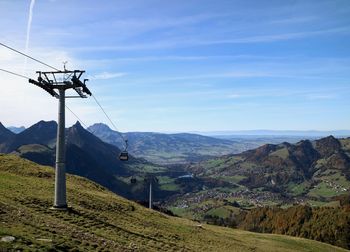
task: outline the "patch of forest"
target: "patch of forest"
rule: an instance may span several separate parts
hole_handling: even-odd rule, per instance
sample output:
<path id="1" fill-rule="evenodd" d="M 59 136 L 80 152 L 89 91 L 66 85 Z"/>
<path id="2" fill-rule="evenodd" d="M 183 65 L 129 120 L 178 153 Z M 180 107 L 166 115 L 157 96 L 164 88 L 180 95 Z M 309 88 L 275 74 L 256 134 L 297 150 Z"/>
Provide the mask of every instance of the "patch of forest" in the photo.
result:
<path id="1" fill-rule="evenodd" d="M 243 211 L 236 215 L 232 215 L 227 218 L 223 218 L 208 215 L 204 217 L 208 223 L 225 226 L 229 226 L 260 233 L 268 233 L 288 235 L 316 240 L 348 249 L 350 249 L 350 195 L 337 197 L 340 203 L 339 207 L 313 207 L 306 205 L 299 205 L 290 207 L 286 209 L 274 206 L 261 207 Z"/>

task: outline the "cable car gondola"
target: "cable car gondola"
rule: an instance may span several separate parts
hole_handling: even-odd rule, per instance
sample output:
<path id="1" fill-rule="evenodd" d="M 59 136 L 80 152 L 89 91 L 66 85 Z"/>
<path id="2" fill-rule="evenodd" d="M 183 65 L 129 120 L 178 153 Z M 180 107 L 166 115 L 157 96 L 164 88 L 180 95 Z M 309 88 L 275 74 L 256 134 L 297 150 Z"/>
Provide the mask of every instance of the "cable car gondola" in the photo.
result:
<path id="1" fill-rule="evenodd" d="M 129 157 L 127 150 L 128 146 L 128 143 L 126 139 L 125 142 L 125 147 L 124 151 L 121 152 L 119 156 L 119 160 L 122 161 L 128 161 Z"/>
<path id="2" fill-rule="evenodd" d="M 119 160 L 122 161 L 128 161 L 129 156 L 128 158 L 128 152 L 126 151 L 122 151 L 119 156 Z"/>

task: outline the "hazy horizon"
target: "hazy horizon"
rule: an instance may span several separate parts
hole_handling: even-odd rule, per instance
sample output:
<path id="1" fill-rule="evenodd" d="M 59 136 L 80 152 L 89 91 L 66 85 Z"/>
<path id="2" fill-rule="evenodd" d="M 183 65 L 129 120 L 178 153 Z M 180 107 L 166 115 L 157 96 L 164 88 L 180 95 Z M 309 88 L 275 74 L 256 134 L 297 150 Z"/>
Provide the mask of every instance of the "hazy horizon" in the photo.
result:
<path id="1" fill-rule="evenodd" d="M 308 136 L 312 137 L 333 135 L 338 136 L 350 136 L 350 130 L 344 129 L 326 130 L 322 131 L 318 130 L 288 130 L 280 129 L 282 130 L 259 129 L 252 129 L 250 130 L 227 130 L 205 131 L 121 131 L 124 133 L 131 133 L 135 132 L 146 133 L 155 133 L 172 134 L 183 133 L 198 134 L 208 136 L 258 136 L 267 136 L 265 137 L 272 136 L 291 136 L 291 137 L 295 136 L 297 137 Z M 22 125 L 20 126 L 9 125 L 5 125 L 0 121 L 5 127 L 11 130 L 10 128 L 19 128 L 23 127 L 26 129 L 33 125 L 30 125 L 26 127 Z M 86 130 L 86 126 L 90 127 L 96 124 L 102 124 L 100 123 L 94 123 L 90 125 L 82 125 Z M 74 124 L 66 125 L 67 128 L 73 126 Z M 107 124 L 106 125 L 111 129 L 115 131 L 114 129 Z"/>

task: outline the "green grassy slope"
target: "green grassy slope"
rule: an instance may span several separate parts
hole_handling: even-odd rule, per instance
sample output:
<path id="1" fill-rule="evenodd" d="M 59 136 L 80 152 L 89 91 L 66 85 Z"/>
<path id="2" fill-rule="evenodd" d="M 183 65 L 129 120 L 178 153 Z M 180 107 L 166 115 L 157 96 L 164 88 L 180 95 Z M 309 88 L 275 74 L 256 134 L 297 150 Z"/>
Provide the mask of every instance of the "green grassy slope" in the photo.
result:
<path id="1" fill-rule="evenodd" d="M 36 251 L 40 250 L 65 251 L 163 251 L 345 251 L 345 250 L 315 241 L 279 235 L 273 235 L 259 234 L 238 230 L 207 225 L 198 226 L 196 222 L 184 219 L 167 216 L 144 208 L 134 203 L 115 195 L 98 185 L 80 177 L 68 175 L 68 200 L 72 207 L 71 211 L 55 211 L 49 209 L 52 204 L 54 174 L 52 168 L 41 166 L 13 155 L 0 155 L 0 237 L 10 235 L 17 239 L 12 243 L 0 242 L 0 251 L 13 250 L 19 250 Z"/>

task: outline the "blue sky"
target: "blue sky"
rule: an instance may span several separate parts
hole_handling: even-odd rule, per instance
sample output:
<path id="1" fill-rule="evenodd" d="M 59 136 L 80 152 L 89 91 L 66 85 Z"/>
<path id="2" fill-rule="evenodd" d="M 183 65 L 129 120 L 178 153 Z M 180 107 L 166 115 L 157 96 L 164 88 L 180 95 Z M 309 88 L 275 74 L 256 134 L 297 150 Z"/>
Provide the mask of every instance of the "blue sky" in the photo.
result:
<path id="1" fill-rule="evenodd" d="M 33 9 L 27 53 L 57 67 L 62 67 L 62 61 L 68 61 L 67 67 L 71 69 L 85 69 L 89 87 L 109 114 L 119 129 L 123 131 L 154 131 L 169 132 L 268 129 L 281 130 L 325 130 L 350 129 L 350 4 L 349 0 L 285 1 L 225 1 L 221 0 L 213 1 L 151 1 L 52 1 L 36 0 Z M 6 125 L 30 125 L 41 119 L 56 120 L 57 102 L 41 90 L 30 86 L 25 80 L 0 72 L 0 83 L 2 90 L 0 106 L 8 109 L 0 111 L 0 120 Z M 0 0 L 0 41 L 20 50 L 26 51 L 27 30 L 30 1 L 12 1 Z M 0 47 L 0 67 L 35 77 L 35 70 L 48 70 L 43 66 L 29 60 L 25 64 L 23 58 Z M 67 100 L 69 107 L 88 125 L 97 122 L 107 122 L 92 99 Z M 67 125 L 74 123 L 77 119 L 67 111 Z"/>

